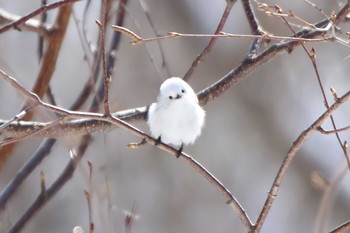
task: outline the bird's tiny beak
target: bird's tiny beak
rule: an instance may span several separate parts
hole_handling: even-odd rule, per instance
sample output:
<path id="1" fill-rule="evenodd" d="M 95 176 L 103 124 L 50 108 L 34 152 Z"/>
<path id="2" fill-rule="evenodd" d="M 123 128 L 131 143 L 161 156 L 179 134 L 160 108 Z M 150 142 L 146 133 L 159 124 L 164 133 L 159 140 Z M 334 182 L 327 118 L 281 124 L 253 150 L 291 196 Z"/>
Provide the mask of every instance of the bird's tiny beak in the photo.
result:
<path id="1" fill-rule="evenodd" d="M 180 99 L 182 96 L 178 94 L 177 95 L 175 98 L 176 99 Z"/>

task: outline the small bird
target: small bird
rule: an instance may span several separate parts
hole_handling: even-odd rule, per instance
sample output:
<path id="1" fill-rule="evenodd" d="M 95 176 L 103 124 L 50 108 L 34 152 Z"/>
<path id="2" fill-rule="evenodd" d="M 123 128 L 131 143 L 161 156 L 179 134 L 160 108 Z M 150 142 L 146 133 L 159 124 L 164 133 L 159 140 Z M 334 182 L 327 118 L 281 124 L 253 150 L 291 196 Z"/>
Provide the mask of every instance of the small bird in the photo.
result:
<path id="1" fill-rule="evenodd" d="M 176 77 L 172 77 L 164 81 L 160 87 L 160 92 L 155 103 L 151 104 L 148 111 L 148 122 L 152 136 L 156 138 L 158 142 L 162 142 L 167 144 L 171 144 L 175 146 L 181 146 L 178 150 L 177 157 L 181 154 L 184 144 L 190 144 L 194 143 L 195 139 L 201 134 L 201 130 L 204 124 L 205 114 L 204 110 L 199 105 L 197 96 L 191 87 L 184 81 L 180 78 Z"/>

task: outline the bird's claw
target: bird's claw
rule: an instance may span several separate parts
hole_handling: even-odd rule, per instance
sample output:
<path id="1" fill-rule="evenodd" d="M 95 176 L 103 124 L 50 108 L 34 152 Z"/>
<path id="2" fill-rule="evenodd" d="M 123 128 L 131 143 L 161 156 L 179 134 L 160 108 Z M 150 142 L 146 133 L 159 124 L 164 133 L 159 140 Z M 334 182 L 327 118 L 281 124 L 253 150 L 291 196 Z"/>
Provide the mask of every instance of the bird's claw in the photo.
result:
<path id="1" fill-rule="evenodd" d="M 179 158 L 182 153 L 183 148 L 183 144 L 181 144 L 181 146 L 178 150 L 176 154 L 176 157 Z"/>
<path id="2" fill-rule="evenodd" d="M 161 144 L 161 136 L 160 136 L 156 139 L 155 144 L 156 147 L 160 142 Z"/>

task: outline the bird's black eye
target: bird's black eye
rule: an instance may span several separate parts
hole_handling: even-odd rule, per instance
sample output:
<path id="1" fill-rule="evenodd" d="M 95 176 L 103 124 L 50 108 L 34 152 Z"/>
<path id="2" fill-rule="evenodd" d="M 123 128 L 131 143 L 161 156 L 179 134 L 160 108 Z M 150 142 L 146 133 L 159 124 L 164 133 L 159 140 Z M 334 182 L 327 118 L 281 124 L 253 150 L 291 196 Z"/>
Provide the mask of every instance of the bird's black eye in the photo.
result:
<path id="1" fill-rule="evenodd" d="M 171 96 L 169 96 L 169 99 L 173 99 L 173 97 Z"/>
<path id="2" fill-rule="evenodd" d="M 185 94 L 185 90 L 184 89 L 181 90 L 183 94 L 184 92 Z"/>

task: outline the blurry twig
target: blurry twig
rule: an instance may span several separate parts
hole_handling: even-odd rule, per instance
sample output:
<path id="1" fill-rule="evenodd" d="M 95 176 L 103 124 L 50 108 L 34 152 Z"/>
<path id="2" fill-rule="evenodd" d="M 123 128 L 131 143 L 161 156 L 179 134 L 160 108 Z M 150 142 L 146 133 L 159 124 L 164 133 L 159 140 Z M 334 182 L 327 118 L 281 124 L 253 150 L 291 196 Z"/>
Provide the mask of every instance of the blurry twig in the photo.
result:
<path id="1" fill-rule="evenodd" d="M 81 144 L 77 151 L 76 155 L 72 155 L 68 163 L 63 171 L 60 175 L 51 186 L 41 192 L 36 199 L 31 205 L 23 214 L 20 218 L 10 229 L 7 233 L 18 233 L 41 208 L 55 195 L 72 176 L 75 170 L 77 165 L 84 154 L 89 142 L 88 140 L 86 144 Z"/>
<path id="2" fill-rule="evenodd" d="M 0 34 L 12 28 L 18 29 L 21 24 L 36 16 L 48 11 L 54 9 L 64 6 L 72 4 L 82 0 L 62 0 L 42 7 L 22 17 L 17 20 L 12 22 L 5 26 L 1 28 L 0 29 Z"/>
<path id="3" fill-rule="evenodd" d="M 170 72 L 168 66 L 167 66 L 163 50 L 161 43 L 158 41 L 157 41 L 160 53 L 161 59 L 161 67 L 159 68 L 155 61 L 153 56 L 146 44 L 146 46 L 148 53 L 158 72 L 162 79 L 163 78 L 167 78 L 170 76 Z M 151 27 L 153 31 L 154 34 L 158 36 L 157 30 L 153 22 L 146 4 L 144 1 L 145 0 L 139 0 L 139 2 Z M 163 74 L 162 70 L 166 71 L 165 72 L 165 74 Z M 136 26 L 136 22 L 134 22 L 135 24 Z"/>
<path id="4" fill-rule="evenodd" d="M 251 1 L 249 0 L 242 0 L 242 3 L 244 11 L 249 23 L 251 31 L 254 35 L 263 35 L 268 33 L 264 32 L 255 15 L 251 5 Z M 264 39 L 258 38 L 257 38 L 252 41 L 252 42 L 249 49 L 248 54 L 249 57 L 256 56 L 256 55 L 262 44 L 263 40 Z"/>
<path id="5" fill-rule="evenodd" d="M 4 210 L 7 202 L 12 196 L 28 176 L 42 161 L 46 156 L 50 154 L 52 146 L 53 146 L 56 140 L 54 139 L 46 139 L 40 146 L 34 154 L 29 160 L 29 162 L 28 162 L 19 169 L 16 174 L 8 184 L 3 189 L 0 193 L 0 213 Z"/>
<path id="6" fill-rule="evenodd" d="M 125 233 L 131 233 L 131 228 L 133 224 L 134 220 L 135 219 L 137 218 L 135 212 L 136 211 L 135 208 L 135 202 L 134 200 L 131 211 L 126 213 L 125 215 L 124 224 L 125 229 Z"/>
<path id="7" fill-rule="evenodd" d="M 308 22 L 304 19 L 296 15 L 294 11 L 290 10 L 288 10 L 288 13 L 284 13 L 282 10 L 282 9 L 283 8 L 276 4 L 272 5 L 267 5 L 269 4 L 258 2 L 260 1 L 255 0 L 256 3 L 257 1 L 258 6 L 258 10 L 265 12 L 266 15 L 269 16 L 274 16 L 288 18 L 293 18 L 305 25 L 305 26 L 296 25 L 299 27 L 304 27 L 306 26 L 308 28 L 317 30 L 322 31 L 328 31 L 331 24 L 327 25 L 327 27 L 325 28 L 319 28 L 315 26 L 315 24 Z M 328 19 L 330 22 L 330 18 L 321 11 L 321 13 L 323 13 L 326 19 Z M 320 9 L 318 8 L 317 8 L 318 10 Z"/>
<path id="8" fill-rule="evenodd" d="M 116 56 L 116 54 L 119 44 L 120 44 L 121 34 L 120 32 L 114 31 L 112 35 L 111 43 L 107 54 L 107 71 L 108 75 L 111 75 L 113 70 Z M 125 14 L 125 8 L 128 1 L 129 0 L 120 0 L 115 19 L 115 24 L 118 25 L 122 26 L 124 24 Z"/>
<path id="9" fill-rule="evenodd" d="M 330 210 L 333 203 L 334 198 L 337 192 L 337 187 L 338 187 L 345 176 L 347 174 L 348 168 L 345 163 L 344 164 L 342 160 L 341 165 L 342 166 L 337 166 L 337 170 L 336 168 L 335 171 L 331 181 L 329 183 L 325 188 L 323 194 L 322 199 L 317 212 L 317 216 L 316 216 L 314 233 L 320 233 L 325 232 L 328 216 L 331 212 Z"/>
<path id="10" fill-rule="evenodd" d="M 93 217 L 92 206 L 92 200 L 91 193 L 86 190 L 84 190 L 85 197 L 87 201 L 88 207 L 88 212 L 89 228 L 89 233 L 93 233 L 94 231 L 94 225 L 92 215 Z"/>
<path id="11" fill-rule="evenodd" d="M 301 42 L 324 42 L 329 40 L 333 40 L 333 37 L 325 38 L 308 38 L 290 37 L 271 35 L 267 34 L 259 35 L 255 35 L 233 34 L 220 31 L 218 34 L 191 34 L 175 32 L 170 32 L 166 35 L 162 36 L 147 38 L 143 38 L 138 35 L 132 31 L 124 27 L 121 27 L 113 24 L 111 28 L 124 34 L 132 39 L 131 44 L 134 45 L 141 43 L 162 40 L 166 39 L 181 38 L 204 38 L 208 37 L 217 38 L 241 38 L 260 39 L 264 39 L 275 40 L 280 41 L 285 40 Z"/>
<path id="12" fill-rule="evenodd" d="M 196 58 L 193 62 L 189 69 L 184 76 L 183 79 L 187 81 L 193 73 L 195 69 L 199 64 L 211 50 L 218 38 L 216 37 L 212 37 L 208 44 L 205 48 Z M 226 6 L 224 12 L 218 25 L 214 34 L 220 34 L 223 28 L 230 13 L 233 6 L 236 2 L 238 0 L 227 0 L 226 2 Z"/>
<path id="13" fill-rule="evenodd" d="M 17 26 L 20 30 L 24 30 L 34 32 L 43 37 L 47 37 L 53 29 L 52 26 L 45 24 L 41 24 L 38 20 L 30 18 L 31 19 L 29 19 L 23 23 L 22 23 Z M 21 17 L 13 14 L 4 10 L 5 9 L 0 9 L 0 25 L 3 24 L 8 23 L 12 23 L 21 19 Z"/>
<path id="14" fill-rule="evenodd" d="M 39 34 L 38 43 L 38 57 L 40 62 L 42 57 L 43 56 L 44 46 L 44 37 L 40 35 Z M 40 24 L 42 25 L 46 23 L 47 17 L 47 11 L 44 11 L 41 15 L 40 20 Z M 41 7 L 46 6 L 47 2 L 47 0 L 41 0 Z"/>
<path id="15" fill-rule="evenodd" d="M 92 56 L 94 53 L 94 52 L 90 43 L 87 39 L 87 35 L 83 33 L 85 33 L 85 32 L 82 27 L 83 27 L 82 23 L 81 22 L 78 18 L 75 10 L 73 9 L 72 13 L 72 17 L 74 21 L 77 31 L 78 36 L 81 44 L 81 46 L 84 52 L 84 59 L 87 63 L 89 68 L 92 69 L 92 62 L 90 61 Z"/>

